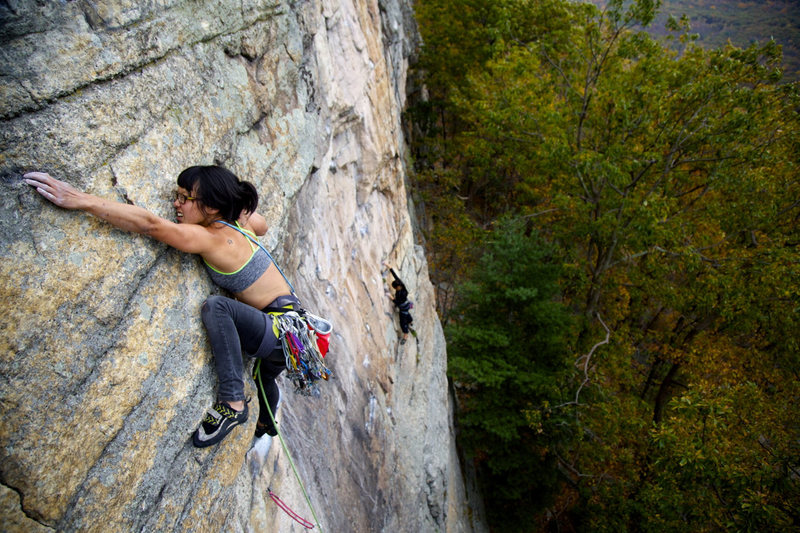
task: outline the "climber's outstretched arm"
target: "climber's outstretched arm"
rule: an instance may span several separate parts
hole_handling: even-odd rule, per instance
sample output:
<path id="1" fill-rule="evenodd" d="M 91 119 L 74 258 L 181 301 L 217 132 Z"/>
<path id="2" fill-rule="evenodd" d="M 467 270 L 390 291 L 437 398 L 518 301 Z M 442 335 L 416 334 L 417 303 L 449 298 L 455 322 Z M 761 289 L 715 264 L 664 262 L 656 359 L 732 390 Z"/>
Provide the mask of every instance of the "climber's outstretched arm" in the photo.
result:
<path id="1" fill-rule="evenodd" d="M 56 179 L 46 173 L 38 172 L 31 172 L 24 175 L 25 182 L 36 188 L 37 192 L 54 204 L 65 209 L 80 210 L 90 213 L 120 229 L 149 236 L 185 252 L 202 254 L 213 248 L 216 243 L 215 236 L 204 227 L 196 224 L 178 224 L 159 217 L 143 208 L 129 204 L 113 201 L 92 195 L 79 190 L 67 183 Z"/>

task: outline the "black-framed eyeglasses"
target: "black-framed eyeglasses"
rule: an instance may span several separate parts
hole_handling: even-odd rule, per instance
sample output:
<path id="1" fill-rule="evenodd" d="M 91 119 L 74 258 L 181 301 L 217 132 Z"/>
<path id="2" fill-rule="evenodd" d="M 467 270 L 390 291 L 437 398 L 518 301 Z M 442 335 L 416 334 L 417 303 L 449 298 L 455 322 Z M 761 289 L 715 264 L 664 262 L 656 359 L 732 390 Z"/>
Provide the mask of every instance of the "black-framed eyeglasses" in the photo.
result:
<path id="1" fill-rule="evenodd" d="M 180 205 L 184 205 L 187 200 L 197 200 L 197 198 L 196 197 L 192 197 L 179 192 L 175 192 L 175 199 L 178 203 Z"/>

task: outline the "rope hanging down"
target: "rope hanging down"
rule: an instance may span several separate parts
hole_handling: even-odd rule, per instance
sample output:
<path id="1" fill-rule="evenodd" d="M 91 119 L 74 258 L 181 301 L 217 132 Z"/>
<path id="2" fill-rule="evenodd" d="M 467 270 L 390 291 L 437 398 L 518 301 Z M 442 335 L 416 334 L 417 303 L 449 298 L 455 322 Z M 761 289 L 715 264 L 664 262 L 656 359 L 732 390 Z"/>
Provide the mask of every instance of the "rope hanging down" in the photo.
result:
<path id="1" fill-rule="evenodd" d="M 264 389 L 260 374 L 257 372 L 259 388 L 264 397 L 264 401 L 274 428 L 276 429 L 278 437 L 292 469 L 316 523 L 319 528 L 320 533 L 322 533 L 322 529 L 311 502 L 305 487 L 300 477 L 294 462 L 283 437 L 282 433 L 279 429 L 273 413 L 264 393 Z M 314 525 L 302 518 L 289 508 L 272 493 L 271 489 L 268 489 L 270 496 L 277 505 L 299 523 L 308 529 L 314 528 Z M 311 524 L 310 528 L 305 524 Z"/>

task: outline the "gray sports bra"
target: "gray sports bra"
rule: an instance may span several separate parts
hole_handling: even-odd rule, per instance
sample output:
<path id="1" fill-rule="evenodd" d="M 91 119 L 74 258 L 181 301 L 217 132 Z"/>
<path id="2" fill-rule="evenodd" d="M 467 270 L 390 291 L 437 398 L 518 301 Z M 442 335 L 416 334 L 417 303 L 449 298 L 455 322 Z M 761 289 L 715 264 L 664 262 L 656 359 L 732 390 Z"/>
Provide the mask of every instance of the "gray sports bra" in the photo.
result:
<path id="1" fill-rule="evenodd" d="M 213 267 L 204 259 L 205 266 L 213 282 L 217 285 L 231 292 L 236 293 L 242 292 L 249 287 L 264 274 L 272 263 L 272 259 L 264 249 L 253 244 L 252 240 L 248 234 L 253 233 L 241 228 L 237 222 L 235 228 L 247 236 L 251 248 L 253 252 L 245 264 L 236 271 L 228 273 L 217 270 Z"/>

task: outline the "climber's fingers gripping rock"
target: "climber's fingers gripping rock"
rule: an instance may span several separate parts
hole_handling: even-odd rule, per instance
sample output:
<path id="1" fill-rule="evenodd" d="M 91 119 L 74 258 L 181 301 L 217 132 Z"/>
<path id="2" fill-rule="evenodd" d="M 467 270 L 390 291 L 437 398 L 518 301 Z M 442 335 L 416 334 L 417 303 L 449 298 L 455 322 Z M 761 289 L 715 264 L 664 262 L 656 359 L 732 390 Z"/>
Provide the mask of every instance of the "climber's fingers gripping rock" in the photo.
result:
<path id="1" fill-rule="evenodd" d="M 37 192 L 51 202 L 60 207 L 68 209 L 74 209 L 82 207 L 81 200 L 84 194 L 69 184 L 54 178 L 48 174 L 43 172 L 29 172 L 24 175 L 26 183 L 36 188 Z"/>

